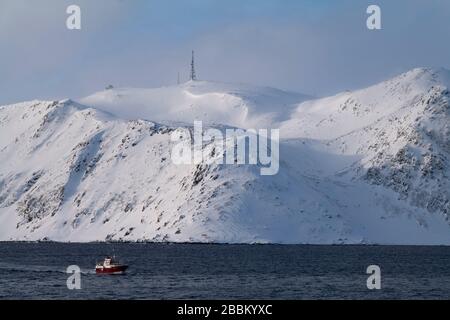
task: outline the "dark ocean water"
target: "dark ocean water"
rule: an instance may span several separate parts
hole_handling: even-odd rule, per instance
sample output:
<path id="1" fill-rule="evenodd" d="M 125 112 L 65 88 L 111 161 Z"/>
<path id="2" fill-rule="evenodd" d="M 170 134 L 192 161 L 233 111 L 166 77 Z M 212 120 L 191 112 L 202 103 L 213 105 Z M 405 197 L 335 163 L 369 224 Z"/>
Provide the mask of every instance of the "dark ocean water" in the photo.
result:
<path id="1" fill-rule="evenodd" d="M 0 243 L 0 298 L 40 299 L 255 299 L 450 299 L 450 247 L 376 246 L 239 245 L 166 244 L 70 244 L 48 243 Z M 131 267 L 126 275 L 95 275 L 94 270 L 95 262 L 114 253 Z M 373 264 L 381 266 L 382 290 L 368 290 L 366 284 L 366 267 Z M 78 265 L 81 269 L 81 290 L 68 290 L 66 283 L 68 276 L 65 269 L 70 265 Z"/>

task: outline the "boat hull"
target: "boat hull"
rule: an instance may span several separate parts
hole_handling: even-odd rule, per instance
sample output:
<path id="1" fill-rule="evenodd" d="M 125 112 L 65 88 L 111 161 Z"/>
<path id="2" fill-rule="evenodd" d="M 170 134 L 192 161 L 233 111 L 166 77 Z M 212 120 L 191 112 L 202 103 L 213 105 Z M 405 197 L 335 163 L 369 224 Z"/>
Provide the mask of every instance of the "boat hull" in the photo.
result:
<path id="1" fill-rule="evenodd" d="M 129 266 L 122 265 L 120 266 L 102 267 L 96 267 L 96 273 L 99 274 L 124 274 L 128 267 Z"/>

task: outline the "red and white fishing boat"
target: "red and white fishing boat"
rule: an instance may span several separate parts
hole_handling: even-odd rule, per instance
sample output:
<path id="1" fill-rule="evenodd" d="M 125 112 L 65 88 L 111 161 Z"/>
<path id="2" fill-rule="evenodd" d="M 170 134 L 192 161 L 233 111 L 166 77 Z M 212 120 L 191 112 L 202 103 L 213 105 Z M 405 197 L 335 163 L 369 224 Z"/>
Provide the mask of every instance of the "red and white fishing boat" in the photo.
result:
<path id="1" fill-rule="evenodd" d="M 124 274 L 126 270 L 128 267 L 127 265 L 121 264 L 114 258 L 116 257 L 106 257 L 103 263 L 97 263 L 95 269 L 97 274 Z"/>

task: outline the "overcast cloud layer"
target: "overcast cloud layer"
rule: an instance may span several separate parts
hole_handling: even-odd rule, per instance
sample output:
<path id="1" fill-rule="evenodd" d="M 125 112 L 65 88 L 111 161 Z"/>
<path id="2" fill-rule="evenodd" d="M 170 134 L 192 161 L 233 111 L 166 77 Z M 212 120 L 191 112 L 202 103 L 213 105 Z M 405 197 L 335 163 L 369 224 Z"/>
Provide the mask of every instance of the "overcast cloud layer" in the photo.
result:
<path id="1" fill-rule="evenodd" d="M 363 87 L 418 66 L 443 67 L 450 68 L 450 0 L 399 0 L 393 1 L 335 0 L 244 0 L 166 0 L 162 1 L 134 0 L 39 0 L 0 0 L 0 105 L 32 99 L 78 98 L 102 89 L 107 85 L 134 87 L 154 87 L 176 83 L 178 71 L 185 80 L 188 75 L 191 48 L 196 50 L 198 75 L 200 79 L 230 82 L 242 82 L 288 89 L 318 96 Z M 382 10 L 382 31 L 369 31 L 366 27 L 366 9 L 369 4 L 379 4 Z M 78 4 L 82 9 L 82 31 L 66 30 L 66 7 L 71 4 Z"/>

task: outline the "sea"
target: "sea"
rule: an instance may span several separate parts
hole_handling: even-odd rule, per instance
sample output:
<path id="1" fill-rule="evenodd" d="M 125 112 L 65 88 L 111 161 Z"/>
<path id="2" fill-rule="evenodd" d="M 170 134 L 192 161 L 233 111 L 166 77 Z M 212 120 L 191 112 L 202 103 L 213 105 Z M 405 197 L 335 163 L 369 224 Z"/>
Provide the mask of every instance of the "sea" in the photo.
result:
<path id="1" fill-rule="evenodd" d="M 450 299 L 450 246 L 388 246 L 346 245 L 243 245 L 221 244 L 166 244 L 144 243 L 64 243 L 42 242 L 37 243 L 1 242 L 0 247 L 0 299 L 227 299 Z M 125 275 L 96 275 L 95 263 L 113 254 L 130 267 Z M 374 288 L 373 270 L 369 266 L 378 266 L 377 279 L 379 286 Z"/>

